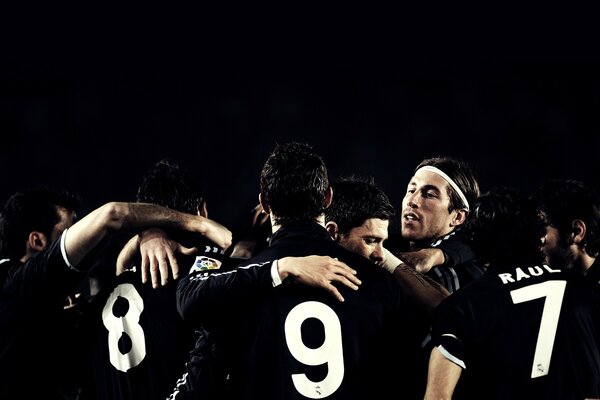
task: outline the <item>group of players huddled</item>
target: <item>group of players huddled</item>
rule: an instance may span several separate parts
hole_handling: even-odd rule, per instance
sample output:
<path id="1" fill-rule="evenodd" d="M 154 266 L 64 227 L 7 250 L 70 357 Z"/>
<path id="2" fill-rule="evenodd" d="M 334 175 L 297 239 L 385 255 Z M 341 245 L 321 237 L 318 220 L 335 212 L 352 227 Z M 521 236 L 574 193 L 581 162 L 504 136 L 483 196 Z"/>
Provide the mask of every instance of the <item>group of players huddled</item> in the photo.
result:
<path id="1" fill-rule="evenodd" d="M 66 191 L 48 187 L 27 188 L 12 195 L 1 207 L 0 224 L 0 399 L 20 398 L 86 400 L 181 399 L 482 399 L 600 399 L 600 261 L 600 198 L 595 188 L 577 180 L 548 180 L 526 195 L 510 187 L 494 187 L 482 194 L 471 167 L 462 160 L 445 156 L 426 158 L 416 166 L 398 210 L 372 178 L 352 176 L 330 181 L 325 161 L 305 142 L 277 144 L 260 171 L 259 202 L 242 228 L 234 232 L 210 218 L 199 180 L 171 159 L 160 160 L 144 175 L 137 191 L 136 203 L 110 202 L 78 219 L 79 198 Z M 399 235 L 389 235 L 388 226 L 396 217 L 400 222 Z"/>

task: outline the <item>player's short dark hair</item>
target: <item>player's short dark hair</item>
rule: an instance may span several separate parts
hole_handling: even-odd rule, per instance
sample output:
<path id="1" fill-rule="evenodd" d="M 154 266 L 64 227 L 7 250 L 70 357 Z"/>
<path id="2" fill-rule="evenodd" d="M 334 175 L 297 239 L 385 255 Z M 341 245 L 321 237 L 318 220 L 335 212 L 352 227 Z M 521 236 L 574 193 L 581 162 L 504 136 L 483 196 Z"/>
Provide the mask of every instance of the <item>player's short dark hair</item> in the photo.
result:
<path id="1" fill-rule="evenodd" d="M 137 202 L 151 203 L 170 208 L 179 211 L 191 214 L 196 215 L 203 199 L 201 184 L 174 160 L 169 158 L 164 158 L 156 163 L 143 177 L 138 189 L 136 198 Z"/>
<path id="2" fill-rule="evenodd" d="M 144 175 L 138 188 L 136 198 L 137 202 L 151 203 L 189 214 L 196 215 L 203 200 L 203 191 L 201 182 L 192 175 L 188 171 L 172 158 L 163 158 L 154 164 Z M 196 246 L 200 243 L 203 243 L 205 239 L 180 230 L 166 230 L 169 237 L 187 246 Z M 193 258 L 180 255 L 181 262 L 186 263 Z"/>
<path id="3" fill-rule="evenodd" d="M 332 183 L 333 193 L 333 199 L 332 203 L 325 211 L 326 222 L 332 221 L 337 224 L 339 232 L 343 234 L 347 234 L 354 228 L 360 226 L 368 219 L 375 218 L 389 221 L 395 214 L 395 210 L 386 194 L 380 187 L 376 185 L 373 178 L 363 178 L 354 176 L 344 178 Z"/>
<path id="4" fill-rule="evenodd" d="M 521 195 L 514 188 L 506 187 L 496 187 L 488 191 L 475 200 L 471 209 L 471 216 L 465 225 L 465 234 L 468 239 L 473 250 L 482 262 L 496 268 L 501 267 L 513 267 L 517 265 L 531 266 L 541 263 L 543 259 L 540 250 L 540 239 L 543 235 L 543 228 L 540 224 L 536 224 L 534 214 Z"/>
<path id="5" fill-rule="evenodd" d="M 267 202 L 273 213 L 275 224 L 284 224 L 292 222 L 313 220 L 324 212 L 327 192 L 329 181 L 327 169 L 324 161 L 320 155 L 316 154 L 308 144 L 296 142 L 291 142 L 283 144 L 278 144 L 267 159 L 262 169 L 260 177 L 260 185 L 261 195 Z"/>
<path id="6" fill-rule="evenodd" d="M 77 194 L 61 189 L 45 186 L 30 188 L 14 193 L 4 204 L 0 216 L 0 256 L 18 260 L 25 255 L 28 235 L 33 231 L 38 231 L 50 238 L 54 227 L 60 220 L 57 207 L 62 207 L 70 211 L 76 212 L 81 204 L 80 198 Z"/>

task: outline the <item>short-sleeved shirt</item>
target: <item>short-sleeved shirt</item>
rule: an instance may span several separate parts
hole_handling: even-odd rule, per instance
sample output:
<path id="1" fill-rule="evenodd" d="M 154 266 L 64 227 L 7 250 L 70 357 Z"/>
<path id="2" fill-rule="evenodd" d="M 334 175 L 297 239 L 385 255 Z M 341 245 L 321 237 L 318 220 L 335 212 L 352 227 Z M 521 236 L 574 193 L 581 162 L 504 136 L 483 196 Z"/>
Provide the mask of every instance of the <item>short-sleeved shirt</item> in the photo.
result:
<path id="1" fill-rule="evenodd" d="M 474 398 L 513 399 L 580 399 L 600 396 L 600 352 L 598 344 L 600 337 L 600 302 L 597 290 L 580 276 L 540 265 L 532 267 L 507 268 L 499 272 L 490 271 L 476 281 L 445 299 L 435 311 L 432 334 L 434 345 L 449 359 L 464 368 L 461 379 L 464 391 Z"/>
<path id="2" fill-rule="evenodd" d="M 96 314 L 94 330 L 97 334 L 93 348 L 93 370 L 96 395 L 98 400 L 118 399 L 123 400 L 135 400 L 166 399 L 185 370 L 185 364 L 196 340 L 193 327 L 182 319 L 176 307 L 176 293 L 177 281 L 169 281 L 165 287 L 153 288 L 150 283 L 142 283 L 139 269 L 134 268 L 123 273 L 116 278 L 114 285 L 98 294 L 94 300 L 99 310 Z M 194 257 L 179 260 L 184 271 L 192 270 L 201 272 L 219 270 L 224 256 L 223 251 L 211 244 L 198 245 L 200 252 Z M 190 263 L 192 267 L 183 265 L 184 261 Z"/>
<path id="3" fill-rule="evenodd" d="M 437 239 L 430 245 L 443 251 L 445 258 L 445 262 L 431 269 L 427 274 L 431 278 L 444 286 L 451 293 L 459 289 L 483 275 L 484 271 L 476 260 L 475 255 L 463 236 L 461 230 L 456 230 L 439 239 Z"/>
<path id="4" fill-rule="evenodd" d="M 63 309 L 66 298 L 82 278 L 82 274 L 70 266 L 64 248 L 65 231 L 61 237 L 41 252 L 24 263 L 13 260 L 1 260 L 0 268 L 0 398 L 34 398 L 43 399 L 67 398 L 77 391 L 77 383 L 69 380 L 74 377 L 73 343 L 78 339 L 73 334 L 70 314 Z"/>
<path id="5" fill-rule="evenodd" d="M 407 344 L 403 339 L 411 331 L 413 306 L 407 300 L 390 274 L 360 255 L 347 251 L 334 242 L 323 227 L 315 223 L 297 223 L 283 227 L 273 235 L 269 248 L 230 273 L 212 275 L 204 279 L 189 278 L 180 282 L 178 289 L 178 302 L 184 316 L 218 332 L 217 340 L 227 352 L 231 389 L 236 399 L 290 399 L 325 398 L 330 399 L 399 398 L 405 393 L 412 393 L 413 381 L 404 373 L 414 368 L 414 355 L 402 352 Z M 324 289 L 309 287 L 288 279 L 274 289 L 270 274 L 271 262 L 287 256 L 304 256 L 309 255 L 327 255 L 337 258 L 356 270 L 363 283 L 358 291 L 338 286 L 346 302 L 340 302 Z M 200 304 L 223 304 L 222 308 L 203 309 Z"/>

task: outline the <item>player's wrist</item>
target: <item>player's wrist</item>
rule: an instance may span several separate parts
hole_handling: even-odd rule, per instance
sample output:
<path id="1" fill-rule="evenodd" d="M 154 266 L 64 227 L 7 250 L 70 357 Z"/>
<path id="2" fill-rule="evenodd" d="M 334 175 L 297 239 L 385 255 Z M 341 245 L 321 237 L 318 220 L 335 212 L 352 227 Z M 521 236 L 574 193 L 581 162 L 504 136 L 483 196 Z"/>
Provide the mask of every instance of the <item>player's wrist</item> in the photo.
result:
<path id="1" fill-rule="evenodd" d="M 384 248 L 384 261 L 379 265 L 386 270 L 391 273 L 393 273 L 400 264 L 403 264 L 403 262 L 386 248 Z"/>

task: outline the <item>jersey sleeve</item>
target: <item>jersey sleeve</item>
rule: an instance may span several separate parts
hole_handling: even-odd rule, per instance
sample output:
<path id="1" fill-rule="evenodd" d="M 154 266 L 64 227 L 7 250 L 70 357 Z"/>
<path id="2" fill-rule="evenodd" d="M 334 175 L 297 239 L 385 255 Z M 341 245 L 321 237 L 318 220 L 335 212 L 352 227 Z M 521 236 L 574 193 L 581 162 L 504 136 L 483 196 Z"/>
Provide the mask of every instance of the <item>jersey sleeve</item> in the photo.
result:
<path id="1" fill-rule="evenodd" d="M 177 308 L 184 319 L 200 325 L 218 323 L 219 317 L 224 314 L 229 315 L 238 310 L 240 306 L 248 296 L 255 296 L 266 290 L 273 288 L 271 273 L 272 260 L 258 263 L 248 263 L 228 271 L 220 272 L 195 270 L 180 280 L 177 289 Z"/>
<path id="2" fill-rule="evenodd" d="M 458 265 L 466 263 L 474 259 L 475 255 L 465 238 L 464 235 L 459 232 L 454 235 L 449 236 L 446 240 L 441 240 L 437 247 L 444 252 L 445 260 L 442 266 L 448 266 L 452 267 Z"/>
<path id="3" fill-rule="evenodd" d="M 451 296 L 443 301 L 435 310 L 433 315 L 432 330 L 432 343 L 433 347 L 437 347 L 440 352 L 448 359 L 461 367 L 466 370 L 464 339 L 466 334 L 465 329 L 468 324 L 468 318 L 461 308 L 458 302 L 454 301 L 456 296 Z"/>
<path id="4" fill-rule="evenodd" d="M 80 272 L 70 267 L 65 259 L 61 250 L 61 241 L 59 238 L 45 250 L 32 257 L 12 274 L 10 278 L 14 287 L 18 289 L 21 298 L 25 301 L 29 299 L 33 300 L 43 298 L 47 301 L 52 301 L 63 302 L 65 297 L 74 289 L 83 276 Z"/>

